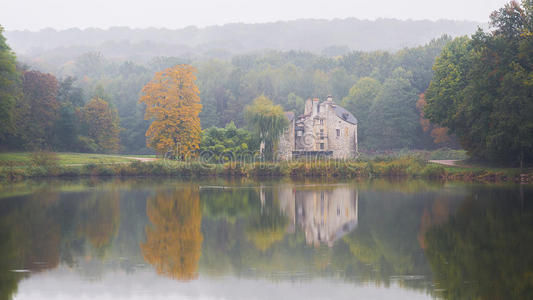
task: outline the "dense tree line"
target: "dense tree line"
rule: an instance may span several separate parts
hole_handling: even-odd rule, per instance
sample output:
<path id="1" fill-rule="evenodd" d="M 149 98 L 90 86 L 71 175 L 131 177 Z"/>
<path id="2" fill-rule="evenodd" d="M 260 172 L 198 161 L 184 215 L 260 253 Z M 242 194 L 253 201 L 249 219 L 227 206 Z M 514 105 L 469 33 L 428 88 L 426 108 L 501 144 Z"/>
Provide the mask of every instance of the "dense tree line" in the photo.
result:
<path id="1" fill-rule="evenodd" d="M 533 16 L 533 1 L 525 0 L 522 6 L 514 0 L 491 15 L 491 31 L 487 32 L 480 30 L 471 37 L 462 37 L 454 40 L 444 48 L 434 67 L 435 75 L 426 94 L 427 105 L 424 112 L 431 121 L 447 128 L 458 137 L 462 146 L 474 156 L 486 160 L 524 165 L 533 161 Z"/>
<path id="2" fill-rule="evenodd" d="M 89 101 L 85 102 L 82 89 L 74 85 L 75 79 L 68 76 L 59 81 L 54 75 L 33 70 L 29 70 L 26 66 L 17 65 L 15 56 L 11 51 L 4 38 L 0 26 L 0 115 L 1 119 L 0 136 L 0 144 L 2 149 L 49 150 L 95 152 L 119 152 L 119 121 L 116 109 L 111 106 L 97 94 Z"/>
<path id="3" fill-rule="evenodd" d="M 175 57 L 155 57 L 149 63 L 124 62 L 111 60 L 98 53 L 87 53 L 66 64 L 43 70 L 55 70 L 55 74 L 62 79 L 71 76 L 78 79 L 76 86 L 84 90 L 84 101 L 89 101 L 89 95 L 100 95 L 119 111 L 120 125 L 123 129 L 120 133 L 121 151 L 132 153 L 149 153 L 145 141 L 145 134 L 151 122 L 143 119 L 145 108 L 142 103 L 137 103 L 142 88 L 156 72 L 178 64 L 189 64 L 198 68 L 197 79 L 202 107 L 200 117 L 202 128 L 206 129 L 212 126 L 222 128 L 232 121 L 239 129 L 250 125 L 245 117 L 244 108 L 252 103 L 257 96 L 264 95 L 285 109 L 302 113 L 304 100 L 310 97 L 324 98 L 331 93 L 337 103 L 345 105 L 359 120 L 361 149 L 436 148 L 429 133 L 423 132 L 416 104 L 420 94 L 424 92 L 432 78 L 431 68 L 435 58 L 450 38 L 445 36 L 424 46 L 405 49 L 395 53 L 383 52 L 352 52 L 338 57 L 328 57 L 307 52 L 290 51 L 286 52 L 272 51 L 236 56 L 228 60 L 197 60 Z M 387 143 L 382 143 L 384 137 L 388 139 Z"/>
<path id="4" fill-rule="evenodd" d="M 120 151 L 124 153 L 151 153 L 146 144 L 146 134 L 152 120 L 144 120 L 146 105 L 138 102 L 142 89 L 158 71 L 180 64 L 190 64 L 198 69 L 196 82 L 199 88 L 202 107 L 200 118 L 202 128 L 207 129 L 213 126 L 222 128 L 232 121 L 239 128 L 253 128 L 243 111 L 259 96 L 263 95 L 285 110 L 291 110 L 298 114 L 303 112 L 304 99 L 312 97 L 324 98 L 331 94 L 337 103 L 346 106 L 359 120 L 360 150 L 385 150 L 405 148 L 437 148 L 429 132 L 422 130 L 420 111 L 416 108 L 419 95 L 424 92 L 432 78 L 432 65 L 443 47 L 452 39 L 445 35 L 424 46 L 409 48 L 396 52 L 351 52 L 334 57 L 298 51 L 271 51 L 235 56 L 230 59 L 194 59 L 183 57 L 156 57 L 145 63 L 133 61 L 120 61 L 109 59 L 97 52 L 89 52 L 63 64 L 56 64 L 53 60 L 31 65 L 42 72 L 52 72 L 56 75 L 61 96 L 55 101 L 62 103 L 55 114 L 61 117 L 62 131 L 46 130 L 51 134 L 56 134 L 57 142 L 47 142 L 53 149 L 76 151 L 105 151 L 105 147 L 96 150 L 92 141 L 84 139 L 89 135 L 78 130 L 85 130 L 77 112 L 86 103 L 94 97 L 104 99 L 112 110 L 116 109 L 120 123 Z M 29 149 L 27 143 L 18 148 Z M 68 96 L 76 99 L 67 101 Z M 14 142 L 10 145 L 22 145 Z M 64 131 L 63 127 L 72 129 Z"/>

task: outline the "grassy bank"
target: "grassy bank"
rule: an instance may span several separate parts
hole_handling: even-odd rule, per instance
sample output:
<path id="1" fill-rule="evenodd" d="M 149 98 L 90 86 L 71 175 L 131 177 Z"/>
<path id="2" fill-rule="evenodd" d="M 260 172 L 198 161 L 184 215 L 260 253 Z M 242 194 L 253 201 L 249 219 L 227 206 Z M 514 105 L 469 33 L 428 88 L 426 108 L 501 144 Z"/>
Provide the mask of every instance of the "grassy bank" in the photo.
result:
<path id="1" fill-rule="evenodd" d="M 7 153 L 0 153 L 0 166 L 30 166 L 40 163 L 35 161 L 41 159 L 35 156 L 52 156 L 47 158 L 47 159 L 55 161 L 53 163 L 62 166 L 68 165 L 97 164 L 102 164 L 125 163 L 135 160 L 133 157 L 144 158 L 154 157 L 156 156 L 144 155 L 110 155 L 102 154 L 80 153 L 47 153 L 17 152 L 9 152 Z"/>
<path id="2" fill-rule="evenodd" d="M 156 161 L 150 162 L 133 161 L 125 163 L 121 161 L 105 164 L 101 163 L 73 164 L 51 164 L 18 166 L 14 165 L 1 165 L 0 170 L 0 180 L 9 181 L 17 181 L 25 178 L 54 177 L 103 176 L 172 176 L 185 178 L 194 177 L 213 177 L 217 176 L 232 177 L 290 177 L 294 178 L 317 177 L 348 178 L 365 177 L 403 177 L 460 180 L 475 181 L 533 181 L 533 169 L 507 169 L 475 168 L 456 166 L 444 166 L 428 162 L 419 158 L 405 157 L 385 160 L 379 159 L 364 161 L 314 161 L 310 162 L 300 161 L 273 163 L 249 163 L 205 164 L 197 162 Z M 521 178 L 521 174 L 526 174 Z"/>

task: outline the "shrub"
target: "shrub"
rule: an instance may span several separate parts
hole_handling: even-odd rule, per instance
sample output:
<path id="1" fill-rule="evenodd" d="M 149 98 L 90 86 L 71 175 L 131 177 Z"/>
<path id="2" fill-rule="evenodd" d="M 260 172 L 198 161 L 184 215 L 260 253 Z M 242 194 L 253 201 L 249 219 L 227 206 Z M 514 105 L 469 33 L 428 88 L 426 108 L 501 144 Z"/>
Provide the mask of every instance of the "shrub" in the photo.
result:
<path id="1" fill-rule="evenodd" d="M 73 177 L 79 176 L 82 175 L 81 168 L 82 167 L 75 167 L 66 167 L 60 168 L 58 176 Z"/>
<path id="2" fill-rule="evenodd" d="M 52 169 L 56 169 L 59 165 L 59 159 L 56 153 L 55 152 L 45 151 L 37 151 L 32 153 L 30 157 L 31 165 L 39 167 L 42 167 L 48 170 Z"/>
<path id="3" fill-rule="evenodd" d="M 434 164 L 427 164 L 423 170 L 421 175 L 428 178 L 439 178 L 445 174 L 445 170 L 443 166 Z"/>

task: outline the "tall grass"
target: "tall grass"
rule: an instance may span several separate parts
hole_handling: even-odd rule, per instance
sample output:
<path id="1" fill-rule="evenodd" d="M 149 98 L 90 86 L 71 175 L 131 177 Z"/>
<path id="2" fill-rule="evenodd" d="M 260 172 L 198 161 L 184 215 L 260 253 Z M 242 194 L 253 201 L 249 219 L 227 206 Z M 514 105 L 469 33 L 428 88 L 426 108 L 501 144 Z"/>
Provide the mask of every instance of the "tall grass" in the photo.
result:
<path id="1" fill-rule="evenodd" d="M 53 163 L 54 159 L 40 153 L 34 160 L 39 163 L 29 167 L 14 165 L 3 165 L 0 169 L 0 180 L 15 181 L 25 178 L 46 177 L 110 176 L 169 176 L 186 178 L 197 177 L 250 177 L 254 178 L 269 177 L 290 177 L 295 178 L 318 177 L 345 178 L 368 177 L 400 177 L 473 180 L 512 180 L 520 176 L 520 171 L 511 171 L 504 173 L 493 172 L 489 170 L 482 170 L 462 168 L 446 168 L 440 165 L 429 163 L 419 157 L 388 158 L 380 157 L 367 161 L 359 160 L 342 161 L 330 160 L 296 161 L 272 163 L 260 162 L 253 163 L 231 162 L 224 164 L 207 164 L 195 161 L 190 162 L 168 161 L 162 161 L 146 162 L 134 161 L 130 163 L 102 164 L 91 163 L 83 165 L 60 166 Z M 531 170 L 528 178 L 533 178 Z"/>

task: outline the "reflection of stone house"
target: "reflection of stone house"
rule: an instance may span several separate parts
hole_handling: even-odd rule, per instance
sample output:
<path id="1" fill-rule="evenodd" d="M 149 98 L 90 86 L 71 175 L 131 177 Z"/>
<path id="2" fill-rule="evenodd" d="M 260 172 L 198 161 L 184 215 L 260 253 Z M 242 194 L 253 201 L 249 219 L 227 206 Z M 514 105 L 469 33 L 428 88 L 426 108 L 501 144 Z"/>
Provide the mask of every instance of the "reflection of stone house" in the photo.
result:
<path id="1" fill-rule="evenodd" d="M 358 147 L 357 138 L 357 120 L 350 112 L 334 103 L 332 97 L 328 96 L 327 100 L 321 103 L 316 98 L 312 100 L 308 99 L 305 104 L 304 114 L 296 116 L 292 112 L 286 113 L 289 120 L 289 126 L 280 138 L 277 151 L 278 159 L 287 160 L 304 156 L 328 156 L 334 158 L 352 158 L 356 156 Z"/>
<path id="2" fill-rule="evenodd" d="M 293 232 L 299 229 L 304 230 L 307 244 L 317 246 L 321 243 L 324 243 L 331 247 L 334 243 L 337 240 L 354 229 L 358 223 L 358 194 L 356 190 L 352 188 L 342 187 L 331 189 L 297 189 L 288 187 L 280 189 L 279 195 L 281 210 L 286 214 L 289 219 L 289 232 Z"/>

